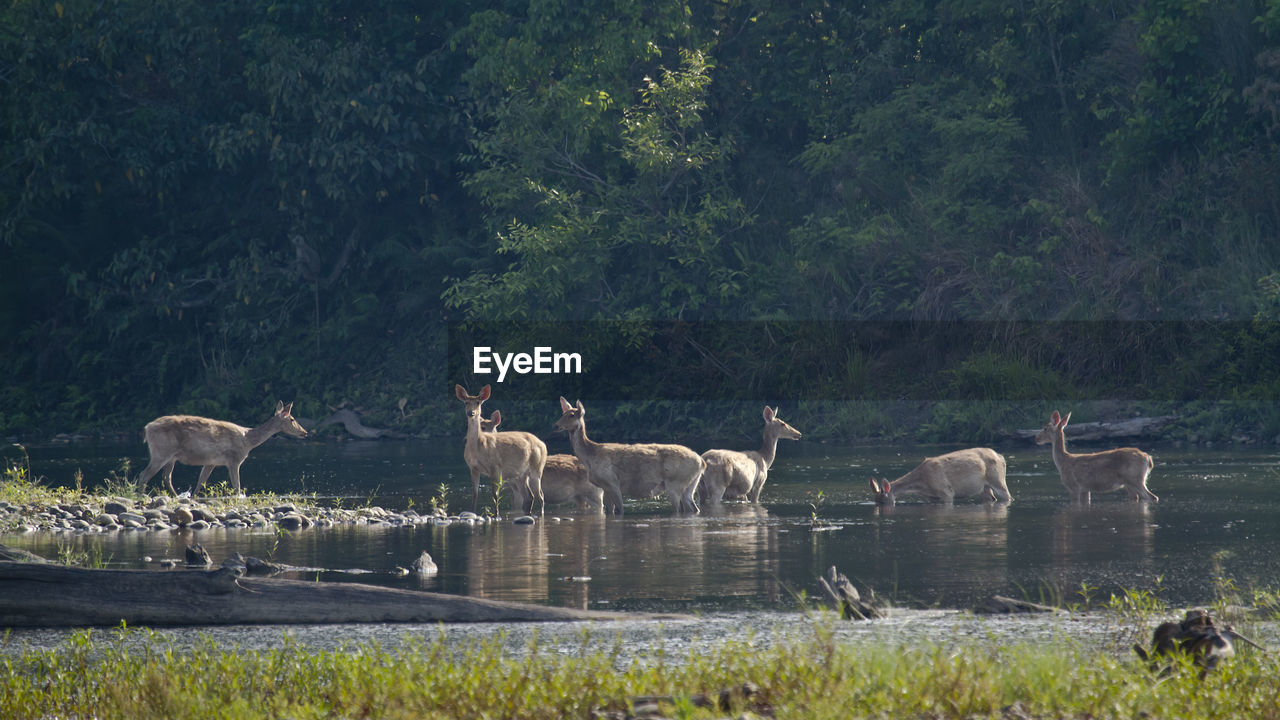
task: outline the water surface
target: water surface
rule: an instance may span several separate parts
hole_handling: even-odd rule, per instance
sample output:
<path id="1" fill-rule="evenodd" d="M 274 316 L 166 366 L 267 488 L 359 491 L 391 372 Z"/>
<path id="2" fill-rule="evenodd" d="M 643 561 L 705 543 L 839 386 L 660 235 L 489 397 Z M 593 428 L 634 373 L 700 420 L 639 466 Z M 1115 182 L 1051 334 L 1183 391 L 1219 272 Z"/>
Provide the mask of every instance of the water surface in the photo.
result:
<path id="1" fill-rule="evenodd" d="M 782 444 L 760 504 L 729 503 L 698 516 L 676 516 L 663 500 L 632 503 L 623 519 L 553 507 L 543 523 L 512 525 L 507 496 L 501 521 L 475 526 L 350 526 L 286 532 L 244 529 L 97 534 L 37 533 L 4 537 L 0 541 L 52 558 L 62 551 L 87 551 L 117 567 L 154 567 L 159 558 L 180 557 L 187 543 L 199 542 L 219 561 L 233 550 L 303 568 L 295 577 L 356 581 L 492 598 L 595 609 L 632 609 L 709 613 L 746 610 L 791 611 L 819 592 L 816 577 L 831 565 L 897 604 L 920 608 L 968 608 L 993 593 L 1074 603 L 1129 589 L 1150 589 L 1174 605 L 1207 603 L 1215 597 L 1215 578 L 1228 577 L 1239 587 L 1272 587 L 1280 576 L 1279 454 L 1274 448 L 1158 449 L 1150 486 L 1162 499 L 1155 505 L 1132 504 L 1122 492 L 1097 497 L 1089 507 L 1070 504 L 1046 449 L 1025 445 L 996 448 L 1008 457 L 1008 483 L 1015 500 L 1009 506 L 962 502 L 949 506 L 907 499 L 890 509 L 872 505 L 866 479 L 872 476 L 898 477 L 925 457 L 955 448 L 866 448 L 800 442 Z M 300 442 L 277 437 L 253 453 L 241 471 L 248 491 L 305 492 L 348 506 L 372 503 L 391 508 L 426 507 L 442 484 L 452 510 L 470 506 L 470 484 L 459 442 Z M 104 478 L 128 456 L 135 470 L 146 462 L 144 447 L 79 445 L 30 448 L 32 470 L 52 484 L 71 485 L 77 468 L 88 478 Z M 424 550 L 432 553 L 441 575 L 425 579 L 394 574 Z M 179 490 L 189 486 L 199 469 L 179 466 L 176 477 Z"/>

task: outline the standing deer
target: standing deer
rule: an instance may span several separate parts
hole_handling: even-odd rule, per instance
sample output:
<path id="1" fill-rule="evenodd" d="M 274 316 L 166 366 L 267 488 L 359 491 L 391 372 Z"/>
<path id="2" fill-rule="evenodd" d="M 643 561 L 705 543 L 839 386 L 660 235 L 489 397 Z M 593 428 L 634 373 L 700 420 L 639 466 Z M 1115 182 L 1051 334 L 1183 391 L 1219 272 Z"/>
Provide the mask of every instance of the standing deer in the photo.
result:
<path id="1" fill-rule="evenodd" d="M 776 409 L 765 406 L 763 413 L 765 424 L 763 431 L 763 441 L 760 451 L 737 451 L 717 449 L 709 450 L 701 455 L 707 466 L 697 489 L 701 501 L 717 504 L 723 499 L 737 499 L 745 496 L 753 503 L 758 502 L 770 468 L 776 456 L 776 448 L 779 437 L 797 441 L 803 434 L 776 416 Z"/>
<path id="2" fill-rule="evenodd" d="M 604 490 L 605 511 L 623 515 L 623 496 L 647 498 L 662 490 L 667 494 L 676 512 L 699 513 L 693 495 L 706 464 L 697 453 L 687 447 L 671 444 L 640 444 L 596 443 L 587 438 L 585 423 L 585 410 L 580 400 L 574 407 L 561 396 L 560 403 L 563 414 L 554 427 L 568 433 L 574 453 L 587 469 L 590 481 Z"/>
<path id="3" fill-rule="evenodd" d="M 463 456 L 469 468 L 473 487 L 473 512 L 479 508 L 479 478 L 484 474 L 496 482 L 525 483 L 529 491 L 528 501 L 523 507 L 524 512 L 532 512 L 536 500 L 540 512 L 544 511 L 541 479 L 547 455 L 546 446 L 538 437 L 526 432 L 482 432 L 482 404 L 490 398 L 491 388 L 486 384 L 476 396 L 470 396 L 461 385 L 455 385 L 455 395 L 464 405 L 468 426 Z M 500 423 L 500 415 L 495 414 L 496 420 Z"/>
<path id="4" fill-rule="evenodd" d="M 988 501 L 1012 502 L 1006 483 L 1006 459 L 990 448 L 969 448 L 926 459 L 917 467 L 893 482 L 871 478 L 870 484 L 877 504 L 894 505 L 897 494 L 918 494 L 952 504 L 954 498 L 981 495 Z"/>
<path id="5" fill-rule="evenodd" d="M 192 493 L 197 494 L 215 467 L 223 466 L 227 467 L 236 495 L 242 494 L 239 471 L 249 452 L 280 431 L 295 437 L 307 437 L 307 432 L 291 415 L 292 403 L 286 406 L 278 400 L 275 414 L 259 427 L 249 428 L 228 422 L 187 415 L 163 416 L 147 424 L 144 429 L 144 437 L 150 453 L 150 462 L 140 475 L 138 482 L 139 489 L 144 491 L 148 482 L 155 473 L 163 469 L 165 481 L 171 494 L 177 495 L 171 479 L 175 463 L 203 466 Z"/>
<path id="6" fill-rule="evenodd" d="M 601 488 L 591 483 L 585 466 L 574 455 L 556 454 L 547 457 L 541 479 L 544 503 L 554 505 L 574 501 L 579 510 L 601 510 L 603 492 Z M 515 503 L 523 506 L 531 501 L 527 477 L 515 480 L 509 480 L 508 484 L 513 493 Z M 482 421 L 482 431 L 494 432 L 501 423 L 501 413 L 495 410 L 488 419 Z"/>
<path id="7" fill-rule="evenodd" d="M 1036 445 L 1052 444 L 1052 456 L 1062 482 L 1076 502 L 1089 503 L 1092 492 L 1109 492 L 1125 488 L 1133 500 L 1158 501 L 1158 497 L 1147 488 L 1146 481 L 1153 467 L 1153 459 L 1149 454 L 1131 447 L 1084 454 L 1074 454 L 1067 451 L 1064 430 L 1070 418 L 1070 412 L 1063 418 L 1054 410 L 1048 423 L 1035 437 Z"/>

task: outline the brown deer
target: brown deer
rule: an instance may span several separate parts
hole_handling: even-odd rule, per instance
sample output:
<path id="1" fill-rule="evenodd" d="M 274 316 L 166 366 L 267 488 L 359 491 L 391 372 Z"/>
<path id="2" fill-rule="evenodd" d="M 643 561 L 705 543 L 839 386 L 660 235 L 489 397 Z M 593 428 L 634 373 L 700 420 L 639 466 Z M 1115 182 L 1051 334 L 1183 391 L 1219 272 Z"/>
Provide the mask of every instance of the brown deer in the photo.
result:
<path id="1" fill-rule="evenodd" d="M 479 511 L 479 479 L 483 474 L 496 482 L 525 483 L 529 491 L 528 500 L 522 507 L 525 512 L 532 512 L 534 501 L 538 504 L 540 513 L 544 510 L 541 480 L 547 454 L 546 447 L 542 440 L 527 432 L 482 432 L 482 404 L 490 398 L 491 388 L 486 384 L 476 396 L 469 395 L 461 385 L 455 385 L 455 395 L 464 405 L 468 426 L 463 456 L 469 468 L 473 487 L 473 511 Z"/>
<path id="2" fill-rule="evenodd" d="M 1088 503 L 1093 492 L 1109 492 L 1121 489 L 1127 490 L 1132 500 L 1158 502 L 1158 497 L 1147 488 L 1146 481 L 1154 465 L 1152 457 L 1143 451 L 1131 447 L 1084 454 L 1074 454 L 1067 451 L 1064 430 L 1070 418 L 1070 412 L 1063 418 L 1054 410 L 1048 423 L 1035 437 L 1036 445 L 1052 444 L 1052 456 L 1062 482 L 1076 502 Z"/>
<path id="3" fill-rule="evenodd" d="M 698 487 L 699 499 L 716 505 L 723 499 L 736 499 L 747 497 L 750 502 L 758 502 L 770 468 L 776 456 L 776 448 L 779 437 L 797 441 L 803 434 L 776 416 L 777 409 L 765 406 L 763 413 L 765 424 L 763 431 L 763 441 L 760 451 L 737 451 L 717 449 L 709 450 L 702 455 L 706 467 Z"/>
<path id="4" fill-rule="evenodd" d="M 541 480 L 544 502 L 553 505 L 574 501 L 579 510 L 601 510 L 603 493 L 601 488 L 591 483 L 585 466 L 574 455 L 557 454 L 547 456 Z M 516 503 L 522 506 L 529 502 L 530 494 L 526 476 L 516 481 L 508 481 Z M 495 432 L 502 420 L 500 412 L 495 410 L 487 420 L 482 420 L 482 431 Z"/>
<path id="5" fill-rule="evenodd" d="M 561 396 L 560 403 L 563 414 L 554 427 L 568 433 L 574 453 L 587 469 L 590 481 L 603 489 L 606 512 L 623 515 L 623 496 L 648 498 L 660 491 L 666 492 L 676 513 L 699 513 L 694 497 L 699 479 L 706 465 L 697 453 L 687 447 L 671 444 L 640 444 L 596 443 L 588 438 L 585 425 L 585 410 L 580 400 L 574 407 Z"/>
<path id="6" fill-rule="evenodd" d="M 249 428 L 228 422 L 187 415 L 163 416 L 147 424 L 144 429 L 144 436 L 150 452 L 150 462 L 139 476 L 138 485 L 142 492 L 153 475 L 162 469 L 170 493 L 177 495 L 171 478 L 175 463 L 203 466 L 191 495 L 197 495 L 215 467 L 223 466 L 227 467 L 236 495 L 242 493 L 239 471 L 249 452 L 280 431 L 295 437 L 307 437 L 307 431 L 291 416 L 292 402 L 287 406 L 278 401 L 275 414 L 259 427 Z"/>
<path id="7" fill-rule="evenodd" d="M 1012 502 L 1012 498 L 1006 483 L 1006 459 L 990 448 L 969 448 L 926 459 L 916 468 L 894 481 L 870 479 L 870 484 L 877 504 L 894 505 L 898 494 L 919 494 L 951 504 L 956 497 L 969 497 L 981 494 L 986 501 Z"/>

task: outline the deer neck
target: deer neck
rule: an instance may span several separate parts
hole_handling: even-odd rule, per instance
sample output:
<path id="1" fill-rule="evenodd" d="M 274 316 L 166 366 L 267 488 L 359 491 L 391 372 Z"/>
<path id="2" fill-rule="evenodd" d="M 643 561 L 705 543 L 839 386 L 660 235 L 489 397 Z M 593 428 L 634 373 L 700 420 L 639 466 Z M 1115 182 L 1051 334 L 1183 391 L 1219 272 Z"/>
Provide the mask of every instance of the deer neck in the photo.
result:
<path id="1" fill-rule="evenodd" d="M 248 450 L 255 448 L 263 443 L 278 432 L 280 429 L 277 419 L 274 417 L 261 425 L 247 430 L 244 435 L 245 442 Z"/>
<path id="2" fill-rule="evenodd" d="M 763 461 L 766 468 L 771 467 L 776 455 L 776 448 L 779 438 L 779 430 L 767 425 L 763 433 L 763 440 L 759 455 Z"/>
<path id="3" fill-rule="evenodd" d="M 922 486 L 927 486 L 928 480 L 922 468 L 918 467 L 888 484 L 894 493 L 915 492 Z"/>
<path id="4" fill-rule="evenodd" d="M 484 434 L 481 428 L 481 423 L 482 417 L 481 412 L 481 408 L 477 407 L 474 414 L 468 418 L 466 445 L 473 448 L 483 445 L 483 438 Z"/>
<path id="5" fill-rule="evenodd" d="M 1052 438 L 1052 453 L 1055 465 L 1060 471 L 1063 465 L 1071 456 L 1066 447 L 1064 429 L 1058 428 L 1055 432 Z"/>
<path id="6" fill-rule="evenodd" d="M 592 441 L 587 437 L 584 418 L 573 431 L 570 436 L 571 446 L 574 452 L 580 459 L 594 456 L 601 444 Z"/>

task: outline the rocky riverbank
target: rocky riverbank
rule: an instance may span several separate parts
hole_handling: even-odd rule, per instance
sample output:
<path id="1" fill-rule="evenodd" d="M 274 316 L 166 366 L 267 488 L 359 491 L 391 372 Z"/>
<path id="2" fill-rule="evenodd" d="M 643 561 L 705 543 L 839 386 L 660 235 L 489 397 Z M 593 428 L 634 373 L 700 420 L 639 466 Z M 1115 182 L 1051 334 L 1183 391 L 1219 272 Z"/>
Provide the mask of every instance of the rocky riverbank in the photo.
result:
<path id="1" fill-rule="evenodd" d="M 195 499 L 187 497 L 156 496 L 139 498 L 82 496 L 72 499 L 20 502 L 0 499 L 0 532 L 52 532 L 65 533 L 146 532 L 222 528 L 276 528 L 287 530 L 344 525 L 382 524 L 387 525 L 447 525 L 455 523 L 482 524 L 493 520 L 467 511 L 453 516 L 438 508 L 424 515 L 414 510 L 392 511 L 376 506 L 353 508 L 327 507 L 317 502 L 285 497 Z"/>

